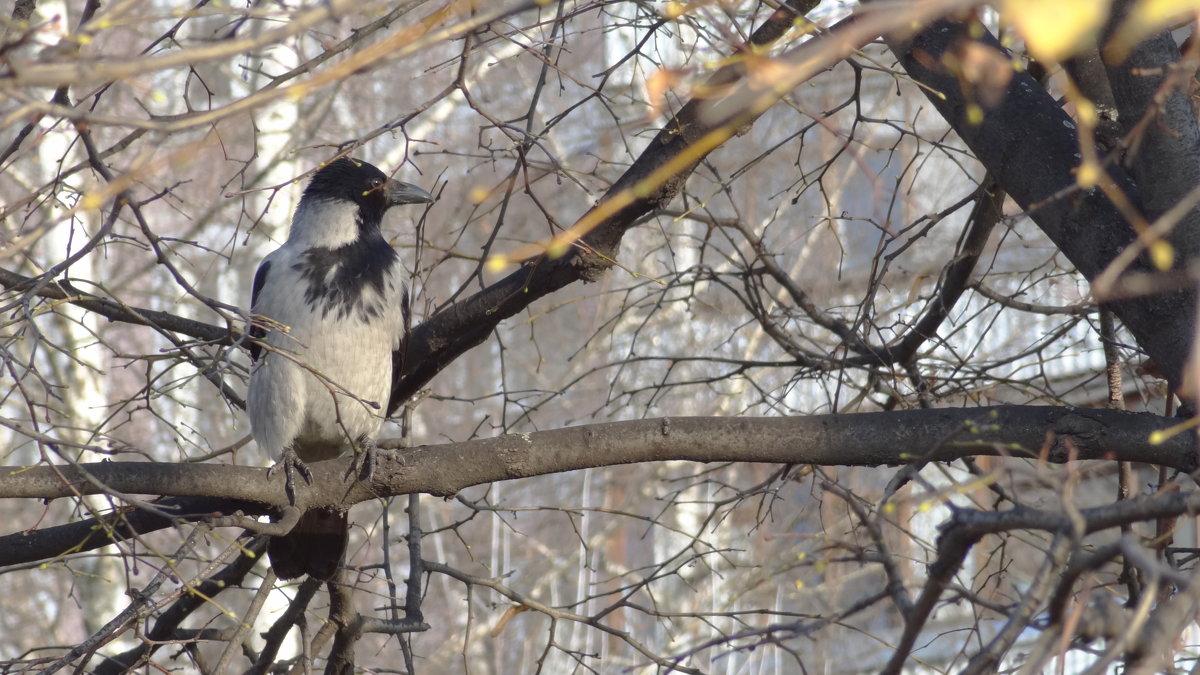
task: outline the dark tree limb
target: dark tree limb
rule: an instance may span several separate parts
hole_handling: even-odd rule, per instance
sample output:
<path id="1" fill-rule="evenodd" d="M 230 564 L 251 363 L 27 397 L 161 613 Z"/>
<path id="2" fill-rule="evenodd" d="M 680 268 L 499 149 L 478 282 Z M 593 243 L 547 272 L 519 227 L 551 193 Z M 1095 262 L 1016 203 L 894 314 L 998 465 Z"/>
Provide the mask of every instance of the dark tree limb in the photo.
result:
<path id="1" fill-rule="evenodd" d="M 922 345 L 933 338 L 970 283 L 971 277 L 979 258 L 983 253 L 992 230 L 1002 217 L 1002 208 L 1006 195 L 1004 191 L 989 174 L 982 182 L 977 193 L 975 204 L 967 222 L 967 229 L 960 248 L 954 259 L 946 268 L 936 293 L 925 313 L 897 344 L 887 351 L 891 362 L 908 365 L 912 363 Z"/>
<path id="2" fill-rule="evenodd" d="M 208 520 L 237 511 L 250 514 L 265 515 L 274 511 L 261 503 L 202 497 L 165 498 L 154 503 L 160 512 L 130 508 L 98 519 L 92 518 L 62 525 L 17 533 L 1 537 L 0 567 L 39 560 L 48 561 L 69 554 L 96 549 L 143 534 L 168 528 L 182 523 Z M 161 510 L 177 514 L 172 517 L 163 517 Z"/>
<path id="3" fill-rule="evenodd" d="M 1120 144 L 1121 130 L 1118 112 L 1106 69 L 1098 48 L 1093 45 L 1070 58 L 1063 64 L 1072 81 L 1082 95 L 1090 100 L 1096 108 L 1097 122 L 1095 131 L 1097 143 L 1106 151 L 1116 148 Z"/>
<path id="4" fill-rule="evenodd" d="M 80 290 L 66 280 L 52 281 L 43 285 L 41 278 L 29 277 L 0 267 L 0 284 L 8 290 L 20 293 L 36 288 L 34 295 L 48 300 L 65 301 L 115 321 L 139 325 L 152 326 L 163 330 L 182 334 L 219 344 L 229 344 L 240 334 L 240 330 L 231 331 L 226 328 L 182 317 L 166 312 L 130 306 Z"/>
<path id="5" fill-rule="evenodd" d="M 1118 502 L 1099 507 L 1075 510 L 1068 513 L 1065 509 L 1041 510 L 1018 506 L 1006 511 L 984 511 L 972 509 L 957 509 L 941 529 L 937 544 L 937 556 L 929 568 L 925 586 L 906 621 L 905 630 L 883 673 L 900 673 L 929 617 L 973 546 L 986 535 L 1019 530 L 1033 530 L 1054 533 L 1056 541 L 1050 548 L 1056 564 L 1043 567 L 1043 571 L 1054 573 L 1042 582 L 1062 579 L 1063 567 L 1072 548 L 1060 549 L 1062 538 L 1068 542 L 1081 536 L 1120 526 L 1124 523 L 1160 518 L 1172 513 L 1195 513 L 1200 507 L 1200 491 L 1161 493 Z M 1040 598 L 1049 593 L 1053 583 L 1042 583 Z"/>
<path id="6" fill-rule="evenodd" d="M 199 585 L 193 593 L 184 594 L 160 615 L 139 645 L 125 652 L 108 658 L 97 664 L 95 671 L 96 675 L 115 675 L 129 671 L 152 656 L 157 649 L 176 636 L 176 632 L 184 620 L 199 608 L 206 606 L 225 589 L 240 586 L 265 549 L 267 537 L 259 537 L 248 544 L 235 560 Z"/>
<path id="7" fill-rule="evenodd" d="M 289 603 L 288 608 L 271 626 L 264 635 L 264 646 L 255 663 L 247 672 L 251 675 L 259 675 L 268 671 L 273 664 L 284 639 L 291 628 L 304 621 L 304 614 L 313 598 L 323 583 L 309 576 L 305 578 L 298 588 L 295 595 Z"/>
<path id="8" fill-rule="evenodd" d="M 943 56 L 961 42 L 971 40 L 968 26 L 962 23 L 939 21 L 907 40 L 889 40 L 889 45 L 910 77 L 920 84 L 931 102 L 1000 185 L 1014 199 L 1089 281 L 1096 279 L 1136 237 L 1134 230 L 1102 189 L 1081 190 L 1076 186 L 1075 175 L 1081 153 L 1075 123 L 1043 88 L 1026 72 L 1014 72 L 1003 100 L 976 125 L 968 122 L 967 107 L 973 104 L 957 79 L 941 65 Z M 1195 292 L 1191 289 L 1113 301 L 1108 304 L 1176 387 L 1181 384 L 1192 339 L 1196 311 Z M 1130 177 L 1119 166 L 1109 166 L 1108 175 L 1113 189 L 1138 202 L 1139 192 Z M 1146 259 L 1140 257 L 1126 273 L 1156 272 Z M 998 51 L 1004 50 L 986 30 L 978 43 Z"/>
<path id="9" fill-rule="evenodd" d="M 1139 201 L 1148 220 L 1156 219 L 1182 200 L 1200 181 L 1200 131 L 1187 90 L 1195 70 L 1195 62 L 1187 67 L 1170 32 L 1162 32 L 1138 44 L 1121 63 L 1106 64 L 1113 98 L 1128 148 L 1124 161 L 1138 187 Z M 1179 254 L 1190 260 L 1200 255 L 1200 209 L 1193 208 L 1187 217 L 1173 229 L 1168 238 Z M 1126 0 L 1119 0 L 1113 4 L 1115 24 L 1134 4 Z"/>
<path id="10" fill-rule="evenodd" d="M 353 587 L 346 582 L 347 571 L 343 567 L 336 578 L 328 584 L 330 599 L 330 607 L 329 614 L 330 624 L 336 627 L 333 644 L 330 650 L 325 671 L 326 675 L 348 675 L 354 672 L 354 656 L 355 646 L 361 636 L 358 619 L 359 615 L 355 608 L 353 600 Z"/>

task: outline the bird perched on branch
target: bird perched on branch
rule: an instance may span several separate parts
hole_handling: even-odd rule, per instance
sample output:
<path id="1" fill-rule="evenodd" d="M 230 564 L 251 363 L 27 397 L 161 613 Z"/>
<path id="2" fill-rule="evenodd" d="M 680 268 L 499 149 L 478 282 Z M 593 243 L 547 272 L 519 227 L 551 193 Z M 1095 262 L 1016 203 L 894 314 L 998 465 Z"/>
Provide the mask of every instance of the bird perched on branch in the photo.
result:
<path id="1" fill-rule="evenodd" d="M 306 463 L 337 458 L 349 451 L 357 453 L 351 469 L 367 479 L 373 472 L 378 451 L 374 439 L 384 419 L 392 384 L 393 354 L 403 347 L 408 311 L 408 293 L 399 256 L 381 234 L 381 220 L 390 206 L 433 202 L 433 196 L 416 186 L 389 179 L 382 171 L 362 161 L 341 158 L 316 171 L 296 208 L 287 242 L 263 259 L 253 280 L 251 342 L 252 367 L 247 402 L 252 434 L 259 446 L 280 460 L 270 471 L 284 469 L 289 500 L 295 503 L 295 473 L 311 484 L 312 474 Z M 278 577 L 288 579 L 308 574 L 324 580 L 334 576 L 346 548 L 348 525 L 346 513 L 314 508 L 304 513 L 290 534 L 271 540 L 267 552 Z"/>

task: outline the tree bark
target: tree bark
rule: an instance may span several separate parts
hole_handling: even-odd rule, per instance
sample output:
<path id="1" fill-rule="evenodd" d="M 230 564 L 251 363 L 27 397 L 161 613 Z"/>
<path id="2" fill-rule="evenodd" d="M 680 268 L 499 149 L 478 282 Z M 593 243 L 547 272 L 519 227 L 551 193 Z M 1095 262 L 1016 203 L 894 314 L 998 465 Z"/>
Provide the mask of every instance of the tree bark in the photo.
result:
<path id="1" fill-rule="evenodd" d="M 1056 101 L 1026 72 L 1014 72 L 1002 102 L 985 113 L 982 123 L 970 124 L 966 113 L 969 101 L 958 80 L 941 65 L 943 55 L 961 41 L 972 39 L 963 23 L 939 21 L 907 40 L 889 40 L 889 45 L 905 69 L 976 157 L 1090 282 L 1100 275 L 1136 237 L 1134 230 L 1101 189 L 1080 190 L 1074 178 L 1081 156 L 1076 125 Z M 1181 386 L 1192 340 L 1196 307 L 1195 291 L 1187 290 L 1149 294 L 1107 303 L 1176 388 Z M 1108 173 L 1116 188 L 1139 204 L 1142 192 L 1121 166 L 1108 166 Z M 1125 273 L 1156 272 L 1144 256 L 1140 256 Z M 986 31 L 978 41 L 993 49 L 1005 51 Z M 1190 246 L 1183 248 L 1175 267 L 1182 269 L 1189 259 Z"/>
<path id="2" fill-rule="evenodd" d="M 383 460 L 368 483 L 359 483 L 348 471 L 352 457 L 311 464 L 314 483 L 297 485 L 296 504 L 299 508 L 329 507 L 345 509 L 360 502 L 417 491 L 447 497 L 474 485 L 588 468 L 655 461 L 755 462 L 849 466 L 905 465 L 983 455 L 1040 458 L 1053 463 L 1092 459 L 1144 462 L 1190 472 L 1198 465 L 1190 434 L 1175 434 L 1156 444 L 1148 439 L 1170 427 L 1174 420 L 1146 413 L 1044 406 L 1001 406 L 976 408 L 951 408 L 773 418 L 678 417 L 607 423 L 407 449 L 401 461 Z M 97 528 L 89 521 L 0 537 L 0 566 L 45 559 L 71 551 L 94 549 L 133 535 L 240 511 L 253 515 L 280 509 L 289 503 L 281 473 L 268 482 L 264 468 L 222 465 L 125 462 L 104 462 L 69 466 L 0 467 L 0 498 L 56 498 L 103 492 L 173 496 L 153 504 L 159 513 L 134 509 L 113 517 L 111 528 Z"/>

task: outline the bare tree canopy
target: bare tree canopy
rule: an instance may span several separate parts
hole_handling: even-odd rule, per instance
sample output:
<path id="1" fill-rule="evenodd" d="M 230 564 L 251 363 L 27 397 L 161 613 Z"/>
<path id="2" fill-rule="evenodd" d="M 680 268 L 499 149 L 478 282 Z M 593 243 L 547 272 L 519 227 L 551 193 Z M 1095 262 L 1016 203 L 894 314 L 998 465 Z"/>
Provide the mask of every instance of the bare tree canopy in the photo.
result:
<path id="1" fill-rule="evenodd" d="M 846 2 L 500 2 L 122 3 L 16 0 L 0 37 L 0 383 L 0 506 L 11 524 L 0 533 L 0 672 L 355 672 L 460 673 L 675 672 L 1156 672 L 1200 669 L 1196 436 L 1192 416 L 1200 396 L 1194 345 L 1200 253 L 1200 43 L 1194 4 L 1146 0 Z M 403 268 L 412 314 L 401 341 L 378 354 L 387 400 L 357 400 L 386 418 L 379 444 L 394 451 L 363 472 L 354 456 L 308 462 L 312 477 L 291 486 L 251 435 L 245 407 L 252 356 L 273 348 L 304 367 L 306 351 L 269 344 L 250 305 L 256 267 L 282 243 L 308 178 L 341 157 L 359 158 L 429 193 L 386 215 L 382 231 Z M 352 523 L 344 562 L 328 583 L 271 569 L 263 552 L 319 509 Z M 348 391 L 325 377 L 330 397 Z"/>

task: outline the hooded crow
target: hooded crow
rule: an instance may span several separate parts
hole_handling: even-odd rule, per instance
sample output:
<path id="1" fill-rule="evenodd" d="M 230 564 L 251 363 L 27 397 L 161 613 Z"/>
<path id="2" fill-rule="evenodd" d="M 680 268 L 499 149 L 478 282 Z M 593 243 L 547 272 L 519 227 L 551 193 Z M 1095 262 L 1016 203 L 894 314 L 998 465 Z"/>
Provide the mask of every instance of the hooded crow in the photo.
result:
<path id="1" fill-rule="evenodd" d="M 398 254 L 381 234 L 381 219 L 392 205 L 433 202 L 433 197 L 419 187 L 390 179 L 378 168 L 358 160 L 341 157 L 316 171 L 296 208 L 287 242 L 264 258 L 255 275 L 252 292 L 251 356 L 253 361 L 247 399 L 252 434 L 258 445 L 280 461 L 270 470 L 284 469 L 289 500 L 295 501 L 294 473 L 300 473 L 310 484 L 313 476 L 306 463 L 336 458 L 355 451 L 354 469 L 368 478 L 374 470 L 376 449 L 374 439 L 383 421 L 392 382 L 393 354 L 403 347 L 408 311 L 408 292 Z M 333 576 L 340 564 L 346 548 L 348 524 L 346 513 L 312 508 L 286 536 L 273 538 L 267 552 L 278 577 L 286 580 L 307 574 L 325 581 Z"/>

